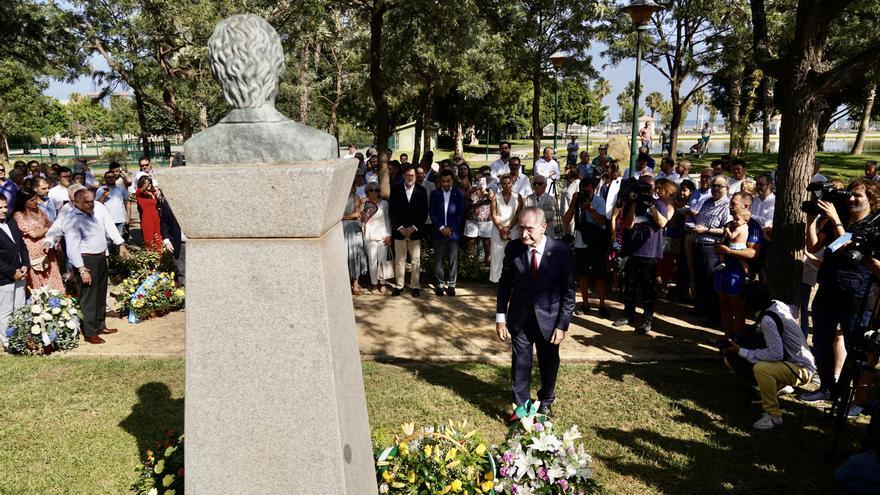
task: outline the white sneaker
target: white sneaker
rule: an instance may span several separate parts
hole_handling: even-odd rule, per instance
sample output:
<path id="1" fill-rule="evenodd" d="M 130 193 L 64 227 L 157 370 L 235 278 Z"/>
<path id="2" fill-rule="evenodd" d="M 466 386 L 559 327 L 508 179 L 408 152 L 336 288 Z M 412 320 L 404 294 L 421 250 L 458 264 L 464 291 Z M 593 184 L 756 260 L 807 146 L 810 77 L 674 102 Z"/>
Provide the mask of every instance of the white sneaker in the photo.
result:
<path id="1" fill-rule="evenodd" d="M 754 428 L 761 430 L 769 430 L 773 428 L 782 424 L 782 418 L 773 416 L 768 413 L 764 413 L 753 425 Z"/>
<path id="2" fill-rule="evenodd" d="M 777 396 L 787 395 L 794 394 L 795 390 L 791 385 L 787 385 L 777 391 Z"/>

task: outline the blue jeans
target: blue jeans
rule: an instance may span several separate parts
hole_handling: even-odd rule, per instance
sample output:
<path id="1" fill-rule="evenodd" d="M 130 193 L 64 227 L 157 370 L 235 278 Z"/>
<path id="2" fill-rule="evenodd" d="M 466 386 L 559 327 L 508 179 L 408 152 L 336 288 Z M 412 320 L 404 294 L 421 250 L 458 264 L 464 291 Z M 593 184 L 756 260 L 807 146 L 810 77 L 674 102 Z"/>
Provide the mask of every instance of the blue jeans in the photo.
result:
<path id="1" fill-rule="evenodd" d="M 830 294 L 820 287 L 812 305 L 813 319 L 813 345 L 812 350 L 821 384 L 821 388 L 831 390 L 836 382 L 834 375 L 834 340 L 838 325 L 845 337 L 850 336 L 852 331 L 857 328 L 862 328 L 870 321 L 871 311 L 866 311 L 859 315 L 857 310 L 853 310 L 851 305 L 842 303 L 840 295 Z M 850 352 L 849 342 L 845 340 L 846 350 Z"/>

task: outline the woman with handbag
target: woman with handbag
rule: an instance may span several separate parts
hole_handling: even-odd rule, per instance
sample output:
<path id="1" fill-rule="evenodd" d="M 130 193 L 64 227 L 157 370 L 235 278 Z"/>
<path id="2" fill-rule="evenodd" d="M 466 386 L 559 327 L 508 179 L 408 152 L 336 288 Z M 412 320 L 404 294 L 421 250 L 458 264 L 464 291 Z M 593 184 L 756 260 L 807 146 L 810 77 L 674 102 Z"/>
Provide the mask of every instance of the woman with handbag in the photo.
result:
<path id="1" fill-rule="evenodd" d="M 388 210 L 388 202 L 380 198 L 380 186 L 375 182 L 370 182 L 365 189 L 367 196 L 360 214 L 360 222 L 362 226 L 372 290 L 378 289 L 381 294 L 387 293 L 385 282 L 394 278 L 393 255 L 390 247 L 392 243 L 390 218 Z"/>
<path id="2" fill-rule="evenodd" d="M 22 234 L 27 248 L 31 264 L 27 277 L 27 286 L 29 290 L 45 287 L 64 291 L 64 286 L 55 252 L 52 248 L 44 252 L 43 240 L 51 224 L 44 212 L 39 208 L 38 197 L 32 189 L 21 189 L 16 196 L 13 218 Z"/>

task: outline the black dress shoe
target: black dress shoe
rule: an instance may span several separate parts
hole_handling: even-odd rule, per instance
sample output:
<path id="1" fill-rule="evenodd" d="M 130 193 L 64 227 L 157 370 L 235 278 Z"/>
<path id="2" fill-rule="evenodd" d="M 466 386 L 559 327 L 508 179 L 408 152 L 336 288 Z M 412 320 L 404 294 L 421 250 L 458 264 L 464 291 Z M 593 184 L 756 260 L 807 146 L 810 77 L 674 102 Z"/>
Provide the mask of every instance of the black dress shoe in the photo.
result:
<path id="1" fill-rule="evenodd" d="M 435 287 L 434 290 L 435 295 L 438 296 L 442 296 L 444 295 L 444 291 L 443 288 L 439 287 Z"/>
<path id="2" fill-rule="evenodd" d="M 449 296 L 454 296 L 456 295 L 455 288 L 453 287 L 448 287 L 446 290 L 446 294 Z"/>
<path id="3" fill-rule="evenodd" d="M 416 298 L 420 297 L 421 292 L 420 289 L 412 289 L 411 292 L 412 297 L 414 297 Z"/>
<path id="4" fill-rule="evenodd" d="M 644 322 L 638 326 L 634 331 L 638 334 L 644 335 L 651 331 L 651 322 Z"/>
<path id="5" fill-rule="evenodd" d="M 397 288 L 393 288 L 395 289 L 392 289 L 391 294 L 393 296 L 400 296 L 402 293 L 402 289 Z"/>
<path id="6" fill-rule="evenodd" d="M 538 412 L 539 413 L 537 414 L 546 416 L 548 418 L 552 418 L 553 414 L 551 405 L 547 404 L 547 405 L 543 404 L 539 407 Z"/>
<path id="7" fill-rule="evenodd" d="M 602 307 L 600 306 L 598 310 L 599 317 L 606 319 L 610 318 L 610 314 L 607 308 L 606 307 Z"/>

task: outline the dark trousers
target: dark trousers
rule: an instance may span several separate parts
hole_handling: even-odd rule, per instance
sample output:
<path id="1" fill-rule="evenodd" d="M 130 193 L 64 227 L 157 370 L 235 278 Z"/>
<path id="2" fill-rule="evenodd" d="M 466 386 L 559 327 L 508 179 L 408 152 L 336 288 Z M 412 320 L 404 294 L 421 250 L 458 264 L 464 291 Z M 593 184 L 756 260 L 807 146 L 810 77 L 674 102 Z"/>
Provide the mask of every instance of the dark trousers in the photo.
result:
<path id="1" fill-rule="evenodd" d="M 718 295 L 714 288 L 714 270 L 720 261 L 719 257 L 714 250 L 714 245 L 706 245 L 696 244 L 694 247 L 694 277 L 696 288 L 696 296 L 697 302 L 696 309 L 713 319 L 718 319 L 720 316 L 720 308 Z"/>
<path id="2" fill-rule="evenodd" d="M 181 242 L 179 250 L 175 254 L 175 264 L 177 271 L 177 281 L 181 286 L 185 286 L 185 278 L 186 256 L 186 242 Z"/>
<path id="3" fill-rule="evenodd" d="M 445 238 L 434 240 L 435 258 L 435 274 L 438 287 L 455 287 L 456 285 L 458 266 L 458 250 L 459 248 L 458 241 L 446 236 Z M 448 269 L 444 268 L 448 261 Z"/>
<path id="4" fill-rule="evenodd" d="M 106 302 L 108 282 L 108 270 L 107 259 L 105 255 L 83 255 L 83 265 L 90 271 L 91 281 L 90 285 L 84 285 L 77 270 L 77 282 L 80 292 L 80 307 L 83 314 L 82 330 L 85 336 L 96 336 L 98 330 L 106 327 Z"/>
<path id="5" fill-rule="evenodd" d="M 654 311 L 655 302 L 657 297 L 656 282 L 658 259 L 633 256 L 629 256 L 624 267 L 624 291 L 623 296 L 625 317 L 631 322 L 635 322 L 637 302 L 644 309 L 643 323 L 651 323 Z"/>
<path id="6" fill-rule="evenodd" d="M 515 404 L 521 405 L 531 398 L 530 388 L 531 384 L 533 345 L 536 347 L 541 381 L 541 387 L 538 391 L 538 399 L 542 404 L 551 405 L 555 399 L 555 386 L 560 362 L 559 353 L 559 346 L 551 344 L 541 333 L 533 313 L 522 330 L 511 333 L 512 357 L 512 367 L 511 371 L 513 398 Z"/>

